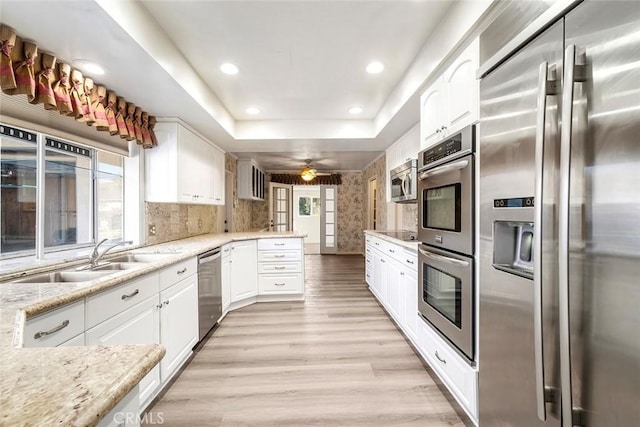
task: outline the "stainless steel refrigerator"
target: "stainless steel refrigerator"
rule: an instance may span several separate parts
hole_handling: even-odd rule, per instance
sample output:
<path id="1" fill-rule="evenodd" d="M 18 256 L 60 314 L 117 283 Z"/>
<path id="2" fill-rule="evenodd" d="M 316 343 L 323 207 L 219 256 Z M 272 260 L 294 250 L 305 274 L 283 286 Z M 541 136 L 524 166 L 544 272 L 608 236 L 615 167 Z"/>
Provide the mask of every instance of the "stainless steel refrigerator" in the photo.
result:
<path id="1" fill-rule="evenodd" d="M 480 85 L 479 164 L 480 237 L 479 328 L 479 421 L 481 426 L 631 426 L 640 424 L 640 1 L 587 1 L 569 5 L 545 30 L 526 41 L 512 53 L 503 52 L 505 60 L 485 69 Z"/>

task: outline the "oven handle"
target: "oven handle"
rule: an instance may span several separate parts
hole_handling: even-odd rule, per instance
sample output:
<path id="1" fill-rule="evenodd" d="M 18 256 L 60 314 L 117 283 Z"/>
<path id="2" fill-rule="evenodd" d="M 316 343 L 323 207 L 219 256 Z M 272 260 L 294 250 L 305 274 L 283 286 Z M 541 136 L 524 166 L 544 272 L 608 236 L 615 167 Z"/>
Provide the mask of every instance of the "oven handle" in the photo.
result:
<path id="1" fill-rule="evenodd" d="M 441 255 L 426 251 L 420 248 L 418 248 L 421 254 L 425 256 L 434 260 L 439 261 L 446 262 L 458 266 L 467 267 L 469 266 L 469 262 Z"/>
<path id="2" fill-rule="evenodd" d="M 435 168 L 424 172 L 420 174 L 420 180 L 423 180 L 431 176 L 437 175 L 449 172 L 466 168 L 469 164 L 469 160 L 465 159 Z"/>

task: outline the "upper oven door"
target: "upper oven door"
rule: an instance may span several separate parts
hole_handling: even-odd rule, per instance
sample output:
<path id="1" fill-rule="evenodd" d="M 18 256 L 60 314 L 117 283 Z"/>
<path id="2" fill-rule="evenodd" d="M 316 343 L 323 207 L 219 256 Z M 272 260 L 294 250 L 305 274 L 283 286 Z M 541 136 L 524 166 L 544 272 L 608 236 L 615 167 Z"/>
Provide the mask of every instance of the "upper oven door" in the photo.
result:
<path id="1" fill-rule="evenodd" d="M 426 244 L 468 255 L 474 255 L 473 217 L 474 207 L 473 181 L 474 171 L 474 157 L 472 153 L 461 158 L 434 168 L 419 173 L 419 225 L 418 234 L 419 240 Z"/>
<path id="2" fill-rule="evenodd" d="M 419 291 L 418 306 L 419 312 L 463 353 L 472 361 L 474 357 L 473 333 L 474 329 L 473 316 L 473 276 L 473 259 L 420 245 L 419 250 Z"/>

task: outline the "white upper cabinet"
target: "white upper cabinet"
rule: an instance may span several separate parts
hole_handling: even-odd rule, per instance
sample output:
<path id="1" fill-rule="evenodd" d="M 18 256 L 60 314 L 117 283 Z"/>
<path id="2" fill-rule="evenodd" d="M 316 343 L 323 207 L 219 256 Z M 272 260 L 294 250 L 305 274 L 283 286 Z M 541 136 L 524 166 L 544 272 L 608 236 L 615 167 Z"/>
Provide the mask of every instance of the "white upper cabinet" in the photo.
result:
<path id="1" fill-rule="evenodd" d="M 266 184 L 265 180 L 266 174 L 254 159 L 239 159 L 237 163 L 237 184 L 238 198 L 241 199 L 254 200 L 261 201 L 265 199 L 265 188 Z"/>
<path id="2" fill-rule="evenodd" d="M 158 146 L 145 151 L 145 173 L 146 195 L 145 200 L 151 202 L 164 202 L 220 205 L 224 204 L 225 173 L 224 168 L 224 153 L 179 123 L 173 122 L 161 122 L 156 125 L 155 130 L 158 141 Z"/>
<path id="3" fill-rule="evenodd" d="M 447 69 L 421 96 L 421 129 L 420 148 L 424 149 L 438 142 L 468 125 L 478 120 L 479 102 L 479 83 L 475 75 L 479 61 L 479 42 L 477 37 L 453 62 Z"/>

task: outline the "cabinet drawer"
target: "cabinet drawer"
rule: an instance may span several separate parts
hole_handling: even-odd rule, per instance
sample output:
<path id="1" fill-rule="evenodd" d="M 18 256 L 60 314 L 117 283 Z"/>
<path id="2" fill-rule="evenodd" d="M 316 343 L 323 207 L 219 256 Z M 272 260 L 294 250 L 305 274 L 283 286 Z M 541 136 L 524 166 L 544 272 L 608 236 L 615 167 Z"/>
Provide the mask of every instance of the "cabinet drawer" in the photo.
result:
<path id="1" fill-rule="evenodd" d="M 293 250 L 291 251 L 260 251 L 258 254 L 258 262 L 284 262 L 297 261 L 301 260 L 301 250 Z"/>
<path id="2" fill-rule="evenodd" d="M 123 284 L 95 295 L 87 297 L 87 329 L 91 328 L 96 325 L 132 307 L 150 297 L 158 294 L 159 290 L 158 285 L 158 275 L 153 273 Z"/>
<path id="3" fill-rule="evenodd" d="M 197 273 L 197 258 L 194 257 L 183 261 L 166 268 L 159 273 L 160 289 L 163 290 L 193 274 Z"/>
<path id="4" fill-rule="evenodd" d="M 450 391 L 475 419 L 477 419 L 477 372 L 451 348 L 448 343 L 435 332 L 431 328 L 424 320 L 420 319 L 418 328 L 420 346 L 423 354 L 429 364 L 438 374 L 445 383 Z"/>
<path id="5" fill-rule="evenodd" d="M 412 252 L 407 250 L 403 250 L 402 255 L 400 261 L 405 268 L 414 272 L 417 272 L 418 260 L 417 253 Z"/>
<path id="6" fill-rule="evenodd" d="M 301 263 L 260 263 L 258 271 L 260 275 L 265 273 L 270 274 L 288 273 L 295 272 L 302 272 Z"/>
<path id="7" fill-rule="evenodd" d="M 297 293 L 302 293 L 303 287 L 302 274 L 285 274 L 281 275 L 259 275 L 259 293 L 262 294 Z"/>
<path id="8" fill-rule="evenodd" d="M 48 312 L 27 320 L 24 331 L 24 347 L 54 347 L 59 345 L 84 332 L 85 328 L 85 304 L 84 299 L 65 306 Z"/>
<path id="9" fill-rule="evenodd" d="M 302 249 L 302 239 L 298 238 L 271 238 L 267 239 L 258 239 L 258 251 L 281 250 L 285 250 Z"/>

